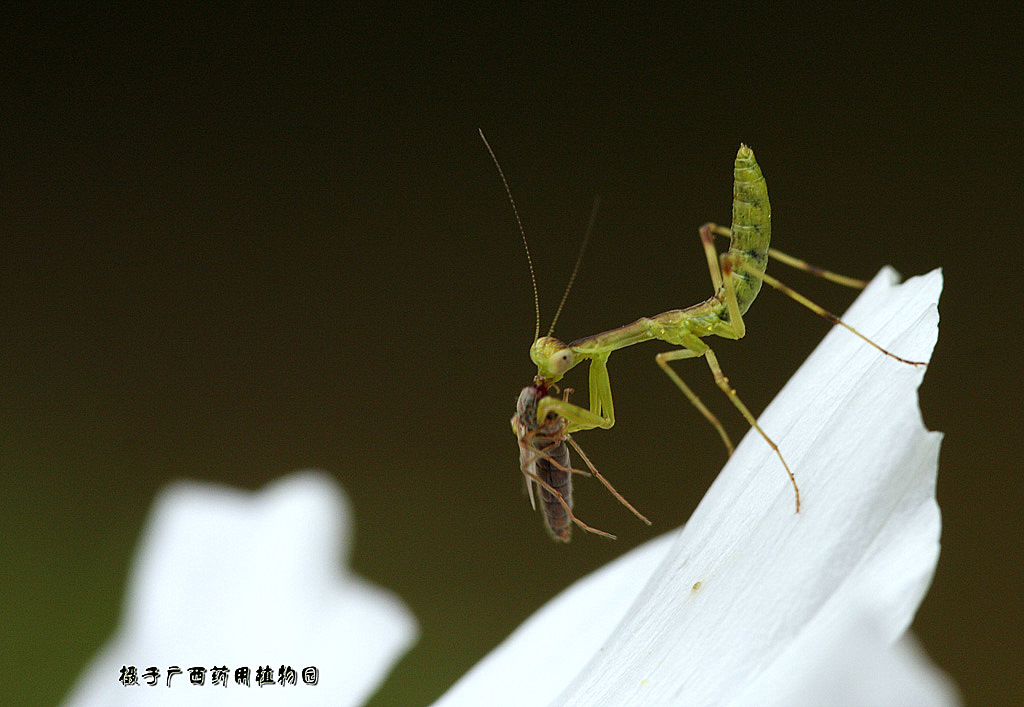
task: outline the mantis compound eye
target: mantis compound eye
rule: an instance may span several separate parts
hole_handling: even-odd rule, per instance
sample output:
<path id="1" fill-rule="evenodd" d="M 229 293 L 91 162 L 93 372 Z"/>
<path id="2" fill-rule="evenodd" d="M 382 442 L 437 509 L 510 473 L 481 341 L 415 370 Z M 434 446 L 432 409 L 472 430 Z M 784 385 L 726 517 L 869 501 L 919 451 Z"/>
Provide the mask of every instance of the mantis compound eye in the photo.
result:
<path id="1" fill-rule="evenodd" d="M 571 350 L 567 349 L 563 349 L 554 354 L 551 358 L 551 369 L 559 375 L 563 374 L 571 368 L 574 364 L 574 356 Z"/>

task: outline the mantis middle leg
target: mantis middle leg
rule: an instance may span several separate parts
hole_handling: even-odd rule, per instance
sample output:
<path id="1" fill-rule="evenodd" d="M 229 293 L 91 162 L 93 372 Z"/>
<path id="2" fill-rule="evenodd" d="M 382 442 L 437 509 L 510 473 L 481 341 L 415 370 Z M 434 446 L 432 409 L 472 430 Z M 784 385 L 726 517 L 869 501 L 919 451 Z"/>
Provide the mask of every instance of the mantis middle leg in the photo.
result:
<path id="1" fill-rule="evenodd" d="M 703 357 L 709 365 L 716 383 L 751 426 L 758 432 L 779 458 L 794 488 L 797 513 L 800 507 L 799 489 L 794 476 L 776 444 L 759 425 L 755 417 L 741 400 L 725 375 L 711 347 L 698 337 L 690 333 L 680 333 L 670 342 L 683 346 L 678 350 L 659 354 L 656 359 L 658 363 L 671 379 L 718 431 L 731 455 L 732 445 L 718 420 L 670 368 L 668 361 L 690 358 Z M 731 318 L 720 333 L 731 338 L 742 338 L 746 330 L 739 312 L 733 284 L 733 262 L 727 255 L 723 254 L 721 258 L 721 266 L 726 304 Z"/>

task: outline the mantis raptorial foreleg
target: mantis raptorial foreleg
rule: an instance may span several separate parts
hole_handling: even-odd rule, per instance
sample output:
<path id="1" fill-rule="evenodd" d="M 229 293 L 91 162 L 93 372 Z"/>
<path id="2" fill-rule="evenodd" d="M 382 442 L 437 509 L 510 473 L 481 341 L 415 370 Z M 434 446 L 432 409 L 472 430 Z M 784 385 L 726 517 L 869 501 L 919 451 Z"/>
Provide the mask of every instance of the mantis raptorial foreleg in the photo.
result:
<path id="1" fill-rule="evenodd" d="M 537 411 L 538 419 L 546 419 L 546 415 L 552 412 L 568 420 L 568 433 L 597 428 L 609 429 L 614 425 L 615 418 L 609 377 L 607 367 L 608 353 L 592 357 L 589 368 L 589 394 L 590 410 L 553 397 L 545 397 L 538 402 Z"/>

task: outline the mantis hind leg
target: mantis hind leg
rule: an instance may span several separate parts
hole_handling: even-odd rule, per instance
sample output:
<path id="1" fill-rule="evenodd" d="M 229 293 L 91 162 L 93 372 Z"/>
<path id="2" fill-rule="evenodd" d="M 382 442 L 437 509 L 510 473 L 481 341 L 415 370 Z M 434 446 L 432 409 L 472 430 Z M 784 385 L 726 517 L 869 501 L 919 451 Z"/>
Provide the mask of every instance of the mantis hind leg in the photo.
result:
<path id="1" fill-rule="evenodd" d="M 697 337 L 693 337 L 690 347 L 696 346 L 695 350 L 703 349 L 703 355 L 713 374 L 716 383 L 753 428 L 758 432 L 775 453 L 785 470 L 794 489 L 796 512 L 800 511 L 800 493 L 795 477 L 776 444 L 759 425 L 753 415 L 739 397 L 722 370 L 714 353 L 709 346 Z M 734 267 L 743 265 L 742 261 L 727 254 L 721 254 L 720 261 L 723 276 L 725 304 L 729 315 L 729 322 L 716 333 L 723 336 L 741 338 L 745 335 L 745 326 L 740 314 L 733 284 Z M 761 275 L 759 270 L 743 267 L 743 273 L 751 272 Z"/>
<path id="2" fill-rule="evenodd" d="M 707 260 L 713 287 L 713 291 L 717 293 L 722 288 L 723 282 L 718 258 L 714 243 L 714 236 L 717 226 L 712 223 L 707 223 L 699 228 L 700 236 Z"/>
<path id="3" fill-rule="evenodd" d="M 892 353 L 845 322 L 837 316 L 795 291 L 772 276 L 747 267 L 743 263 L 733 262 L 734 266 L 743 272 L 759 278 L 772 287 L 786 295 L 814 313 L 826 319 L 832 323 L 843 327 L 885 355 L 903 363 L 917 367 L 922 366 L 927 366 L 927 362 L 913 361 L 905 359 Z"/>
<path id="4" fill-rule="evenodd" d="M 773 247 L 768 249 L 769 258 L 780 262 L 796 269 L 802 270 L 816 276 L 844 286 L 859 289 L 865 288 L 868 282 L 829 271 L 789 255 Z M 703 231 L 705 227 L 711 234 L 726 237 L 732 237 L 732 232 L 730 228 L 712 223 L 708 223 L 702 228 L 702 239 L 704 238 Z"/>
<path id="5" fill-rule="evenodd" d="M 904 363 L 915 366 L 926 366 L 926 362 L 912 361 L 900 357 L 885 349 L 827 310 L 797 292 L 772 276 L 749 267 L 736 259 L 730 263 L 734 269 L 761 280 L 789 297 L 814 313 L 835 324 L 842 326 L 887 356 Z M 789 266 L 841 285 L 857 289 L 864 289 L 868 283 L 862 280 L 838 274 L 781 252 L 773 248 L 769 248 L 768 253 L 769 257 Z M 731 229 L 708 222 L 701 229 L 701 237 L 710 260 L 714 252 L 713 244 L 709 253 L 708 239 L 713 239 L 714 235 L 729 237 L 732 235 Z M 723 260 L 722 269 L 726 269 L 727 265 Z M 715 274 L 713 270 L 712 278 L 715 282 Z"/>

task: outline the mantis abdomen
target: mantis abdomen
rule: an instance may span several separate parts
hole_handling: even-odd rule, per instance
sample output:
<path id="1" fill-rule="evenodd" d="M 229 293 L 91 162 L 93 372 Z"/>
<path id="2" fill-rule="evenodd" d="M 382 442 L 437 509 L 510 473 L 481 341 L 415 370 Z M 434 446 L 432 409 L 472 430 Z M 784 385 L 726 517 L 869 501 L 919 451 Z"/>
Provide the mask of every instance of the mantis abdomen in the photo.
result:
<path id="1" fill-rule="evenodd" d="M 771 211 L 766 181 L 754 157 L 753 151 L 745 145 L 741 145 L 734 162 L 734 187 L 733 192 L 731 238 L 729 254 L 745 267 L 734 267 L 735 292 L 740 314 L 745 313 L 760 291 L 763 280 L 744 271 L 746 267 L 762 273 L 766 271 L 771 233 Z"/>

